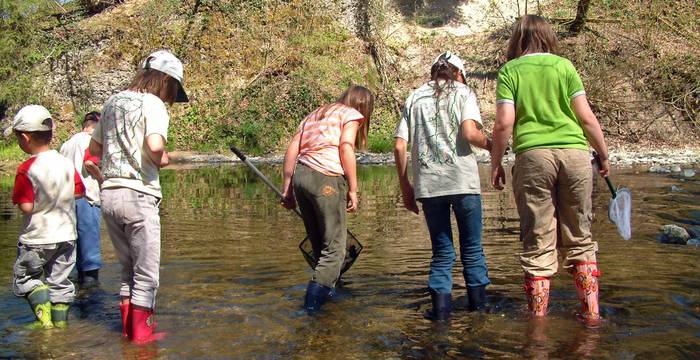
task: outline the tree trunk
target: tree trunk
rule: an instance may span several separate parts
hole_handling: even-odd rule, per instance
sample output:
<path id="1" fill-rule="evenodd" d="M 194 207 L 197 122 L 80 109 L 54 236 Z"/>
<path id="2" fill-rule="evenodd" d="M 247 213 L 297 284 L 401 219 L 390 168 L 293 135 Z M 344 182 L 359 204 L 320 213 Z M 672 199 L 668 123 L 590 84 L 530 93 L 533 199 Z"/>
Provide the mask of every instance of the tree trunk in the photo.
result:
<path id="1" fill-rule="evenodd" d="M 577 10 L 577 14 L 575 19 L 570 26 L 569 31 L 572 36 L 578 35 L 584 27 L 586 23 L 588 10 L 589 10 L 590 0 L 579 0 Z"/>

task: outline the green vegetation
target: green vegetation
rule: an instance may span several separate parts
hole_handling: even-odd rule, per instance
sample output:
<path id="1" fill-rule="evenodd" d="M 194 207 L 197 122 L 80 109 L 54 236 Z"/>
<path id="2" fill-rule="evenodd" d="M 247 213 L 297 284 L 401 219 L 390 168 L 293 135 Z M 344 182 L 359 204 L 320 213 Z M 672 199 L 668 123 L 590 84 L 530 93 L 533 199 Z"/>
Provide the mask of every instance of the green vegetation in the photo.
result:
<path id="1" fill-rule="evenodd" d="M 8 119 L 22 106 L 32 101 L 47 106 L 57 120 L 56 145 L 78 129 L 76 125 L 84 112 L 100 108 L 107 97 L 127 85 L 140 61 L 152 50 L 166 48 L 175 52 L 185 63 L 185 85 L 193 101 L 171 107 L 170 150 L 226 151 L 228 143 L 234 143 L 253 155 L 281 151 L 304 116 L 318 106 L 333 100 L 350 84 L 364 84 L 378 94 L 367 147 L 374 152 L 392 151 L 394 129 L 404 97 L 424 79 L 426 61 L 441 50 L 449 48 L 463 55 L 470 75 L 468 82 L 478 90 L 487 128 L 493 116 L 492 98 L 495 85 L 494 76 L 502 62 L 509 25 L 505 20 L 484 36 L 457 37 L 440 30 L 441 25 L 460 20 L 460 2 L 427 2 L 420 0 L 365 0 L 353 2 L 355 8 L 342 10 L 344 2 L 337 0 L 193 0 L 73 1 L 61 6 L 52 1 L 31 0 L 23 1 L 0 1 L 0 118 Z M 695 0 L 678 0 L 671 7 L 662 2 L 633 2 L 614 0 L 592 2 L 586 26 L 578 36 L 568 37 L 565 29 L 576 14 L 577 0 L 558 0 L 530 6 L 530 12 L 537 11 L 554 22 L 561 31 L 563 55 L 571 59 L 581 73 L 592 103 L 610 137 L 625 142 L 668 141 L 668 131 L 697 134 L 700 124 L 700 69 L 700 8 Z M 0 159 L 18 157 L 12 140 L 1 140 Z M 412 28 L 404 33 L 400 27 Z M 354 25 L 345 24 L 349 17 Z"/>

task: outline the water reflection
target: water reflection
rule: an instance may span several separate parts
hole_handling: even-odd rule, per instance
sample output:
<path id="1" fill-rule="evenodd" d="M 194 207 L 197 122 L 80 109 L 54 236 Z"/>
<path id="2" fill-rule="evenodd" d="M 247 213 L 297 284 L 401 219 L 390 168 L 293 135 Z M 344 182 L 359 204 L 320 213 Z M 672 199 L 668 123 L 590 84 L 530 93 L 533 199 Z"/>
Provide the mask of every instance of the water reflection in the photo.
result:
<path id="1" fill-rule="evenodd" d="M 422 217 L 403 210 L 393 167 L 363 167 L 359 168 L 361 206 L 358 213 L 349 217 L 349 227 L 366 247 L 358 261 L 344 277 L 337 296 L 317 317 L 308 317 L 299 310 L 310 272 L 296 245 L 305 237 L 303 226 L 296 216 L 280 207 L 274 195 L 244 167 L 224 166 L 163 172 L 164 201 L 162 205 L 163 253 L 158 308 L 160 328 L 169 334 L 165 340 L 151 347 L 135 347 L 120 339 L 118 306 L 118 264 L 106 232 L 102 244 L 105 267 L 101 274 L 102 287 L 80 295 L 71 311 L 70 328 L 37 333 L 21 328 L 32 319 L 26 303 L 7 291 L 0 295 L 0 357 L 173 358 L 445 358 L 601 358 L 695 358 L 700 352 L 700 280 L 697 267 L 700 251 L 693 248 L 658 244 L 654 240 L 658 226 L 672 219 L 698 220 L 700 185 L 660 175 L 636 174 L 632 168 L 615 180 L 631 189 L 635 198 L 633 241 L 622 241 L 606 218 L 608 194 L 603 182 L 596 185 L 593 232 L 601 247 L 601 311 L 607 322 L 601 329 L 587 330 L 574 317 L 578 303 L 570 274 L 561 271 L 553 280 L 550 316 L 540 325 L 527 318 L 519 260 L 518 220 L 511 191 L 493 192 L 486 184 L 488 168 L 481 168 L 484 214 L 484 247 L 493 284 L 488 288 L 489 310 L 486 314 L 468 313 L 460 266 L 454 267 L 456 309 L 452 321 L 440 325 L 424 320 L 421 315 L 430 305 L 426 285 L 431 243 Z M 9 202 L 11 188 L 0 189 L 0 278 L 9 285 L 20 219 Z M 281 183 L 278 167 L 260 166 L 276 183 Z M 671 185 L 682 186 L 684 192 L 670 192 Z"/>

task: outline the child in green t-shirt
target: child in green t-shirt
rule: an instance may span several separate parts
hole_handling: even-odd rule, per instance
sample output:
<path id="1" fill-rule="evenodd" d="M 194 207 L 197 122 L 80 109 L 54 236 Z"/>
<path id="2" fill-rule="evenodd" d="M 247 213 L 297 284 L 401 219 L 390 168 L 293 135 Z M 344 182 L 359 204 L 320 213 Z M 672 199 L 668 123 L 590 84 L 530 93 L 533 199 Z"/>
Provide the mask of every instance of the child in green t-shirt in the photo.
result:
<path id="1" fill-rule="evenodd" d="M 606 177 L 609 171 L 608 153 L 599 122 L 589 107 L 581 80 L 570 60 L 554 55 L 558 46 L 555 33 L 549 24 L 540 16 L 526 15 L 516 23 L 507 51 L 508 62 L 499 70 L 497 90 L 497 110 L 492 151 L 492 185 L 500 191 L 505 183 L 505 175 L 501 162 L 509 137 L 513 135 L 516 158 L 513 170 L 513 189 L 519 214 L 523 251 L 520 258 L 525 275 L 525 286 L 530 312 L 537 317 L 546 315 L 549 298 L 550 277 L 556 273 L 558 265 L 557 251 L 562 252 L 565 266 L 573 275 L 578 296 L 582 304 L 580 315 L 590 326 L 600 323 L 598 300 L 598 279 L 600 275 L 596 262 L 597 242 L 593 241 L 590 229 L 592 214 L 592 183 L 589 144 L 599 153 L 602 163 L 600 174 Z"/>

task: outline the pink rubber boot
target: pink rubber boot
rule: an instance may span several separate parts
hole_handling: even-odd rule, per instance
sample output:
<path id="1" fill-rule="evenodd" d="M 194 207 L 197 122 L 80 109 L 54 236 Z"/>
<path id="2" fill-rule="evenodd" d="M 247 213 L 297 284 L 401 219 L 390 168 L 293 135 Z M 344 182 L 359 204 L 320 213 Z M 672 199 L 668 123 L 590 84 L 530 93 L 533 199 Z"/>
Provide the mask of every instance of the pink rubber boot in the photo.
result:
<path id="1" fill-rule="evenodd" d="M 122 336 L 125 338 L 131 338 L 131 326 L 130 307 L 131 309 L 130 303 L 120 303 L 120 309 L 122 324 Z"/>
<path id="2" fill-rule="evenodd" d="M 154 311 L 151 309 L 146 310 L 132 305 L 130 307 L 132 338 L 133 343 L 139 345 L 148 343 L 159 340 L 165 337 L 166 333 L 154 333 L 156 325 L 154 318 Z"/>
<path id="3" fill-rule="evenodd" d="M 601 322 L 598 299 L 599 295 L 599 283 L 598 279 L 601 275 L 596 262 L 578 262 L 572 270 L 577 294 L 582 306 L 581 311 L 579 315 L 588 326 L 598 326 Z"/>
<path id="4" fill-rule="evenodd" d="M 550 278 L 544 277 L 526 277 L 524 286 L 528 303 L 529 312 L 534 316 L 546 316 L 548 306 L 549 298 Z"/>

